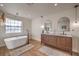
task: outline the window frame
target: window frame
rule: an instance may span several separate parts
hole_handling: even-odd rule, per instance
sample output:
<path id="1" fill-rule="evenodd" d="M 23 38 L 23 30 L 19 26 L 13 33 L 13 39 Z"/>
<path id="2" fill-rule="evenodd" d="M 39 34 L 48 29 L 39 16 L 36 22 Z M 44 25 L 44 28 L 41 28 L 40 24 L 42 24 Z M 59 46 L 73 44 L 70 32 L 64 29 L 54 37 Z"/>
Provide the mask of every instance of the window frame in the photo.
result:
<path id="1" fill-rule="evenodd" d="M 19 20 L 16 20 L 11 18 L 6 18 L 6 21 L 5 21 L 5 33 L 9 34 L 9 33 L 21 33 L 22 32 L 22 26 L 23 26 L 22 21 Z M 11 21 L 13 21 L 14 25 L 11 24 Z M 10 24 L 7 24 L 8 22 L 7 21 L 10 21 Z M 15 25 L 15 24 L 19 24 L 19 25 Z M 21 24 L 18 23 L 20 22 Z M 13 27 L 13 29 L 11 27 Z M 17 28 L 17 27 L 19 27 Z M 18 29 L 18 28 L 20 28 Z M 8 30 L 10 30 L 8 31 Z M 9 28 L 8 28 L 9 27 Z M 16 28 L 16 29 L 15 28 Z"/>

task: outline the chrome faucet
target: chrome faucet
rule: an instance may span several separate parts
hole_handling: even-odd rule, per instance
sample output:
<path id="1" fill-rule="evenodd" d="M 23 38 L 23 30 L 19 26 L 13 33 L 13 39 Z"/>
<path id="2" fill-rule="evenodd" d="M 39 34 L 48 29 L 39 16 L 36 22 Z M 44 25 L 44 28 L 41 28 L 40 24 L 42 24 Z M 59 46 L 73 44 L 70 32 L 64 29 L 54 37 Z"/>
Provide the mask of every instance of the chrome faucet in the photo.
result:
<path id="1" fill-rule="evenodd" d="M 63 30 L 63 36 L 65 34 Z"/>

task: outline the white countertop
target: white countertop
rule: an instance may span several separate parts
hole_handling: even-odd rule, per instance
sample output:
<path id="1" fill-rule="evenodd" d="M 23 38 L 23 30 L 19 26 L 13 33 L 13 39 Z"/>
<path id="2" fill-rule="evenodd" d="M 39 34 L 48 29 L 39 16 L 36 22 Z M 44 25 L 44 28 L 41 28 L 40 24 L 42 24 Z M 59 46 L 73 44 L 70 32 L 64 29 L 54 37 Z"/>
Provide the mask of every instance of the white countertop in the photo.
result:
<path id="1" fill-rule="evenodd" d="M 55 34 L 48 34 L 46 35 L 51 35 L 62 36 L 68 37 L 72 37 L 72 35 L 67 35 Z"/>
<path id="2" fill-rule="evenodd" d="M 64 35 L 60 33 L 45 33 L 43 34 L 51 35 L 62 36 L 68 37 L 72 37 L 73 36 L 69 33 L 67 34 L 66 32 Z"/>

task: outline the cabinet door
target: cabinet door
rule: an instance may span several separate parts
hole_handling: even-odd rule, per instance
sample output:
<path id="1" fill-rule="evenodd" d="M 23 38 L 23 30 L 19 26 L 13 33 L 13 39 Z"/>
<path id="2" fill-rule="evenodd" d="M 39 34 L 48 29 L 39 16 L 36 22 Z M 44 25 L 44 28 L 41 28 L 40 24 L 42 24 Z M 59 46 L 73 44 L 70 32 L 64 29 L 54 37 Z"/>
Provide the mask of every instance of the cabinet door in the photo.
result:
<path id="1" fill-rule="evenodd" d="M 68 51 L 72 51 L 72 38 L 70 37 L 69 39 L 69 36 L 66 40 L 66 50 Z"/>
<path id="2" fill-rule="evenodd" d="M 55 47 L 56 47 L 57 41 L 56 37 L 54 36 L 50 36 L 50 39 L 48 40 L 50 45 L 51 45 Z"/>
<path id="3" fill-rule="evenodd" d="M 41 44 L 45 39 L 45 35 L 42 34 L 41 37 Z"/>
<path id="4" fill-rule="evenodd" d="M 46 43 L 48 42 L 48 36 L 46 35 L 41 35 L 41 42 Z"/>
<path id="5" fill-rule="evenodd" d="M 65 38 L 63 37 L 57 37 L 57 47 L 61 49 L 65 50 L 65 46 L 66 46 L 65 42 Z"/>

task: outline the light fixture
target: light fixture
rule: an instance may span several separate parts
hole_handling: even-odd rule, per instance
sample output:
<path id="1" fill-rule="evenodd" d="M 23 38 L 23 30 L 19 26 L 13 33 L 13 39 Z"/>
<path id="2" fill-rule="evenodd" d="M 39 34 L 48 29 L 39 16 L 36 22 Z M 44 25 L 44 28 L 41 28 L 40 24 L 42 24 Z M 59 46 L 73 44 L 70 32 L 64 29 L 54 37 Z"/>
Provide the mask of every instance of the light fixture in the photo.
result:
<path id="1" fill-rule="evenodd" d="M 33 4 L 35 3 L 26 3 L 26 5 L 31 6 L 35 5 Z"/>
<path id="2" fill-rule="evenodd" d="M 44 29 L 44 25 L 41 25 L 41 28 Z"/>
<path id="3" fill-rule="evenodd" d="M 73 23 L 74 28 L 75 27 L 79 27 L 79 22 L 75 23 Z"/>
<path id="4" fill-rule="evenodd" d="M 55 2 L 54 6 L 58 6 L 57 2 L 56 4 Z"/>
<path id="5" fill-rule="evenodd" d="M 74 6 L 75 10 L 75 23 L 77 23 L 77 8 L 79 5 L 76 5 Z"/>
<path id="6" fill-rule="evenodd" d="M 42 18 L 43 18 L 43 16 L 39 16 Z"/>
<path id="7" fill-rule="evenodd" d="M 5 6 L 3 5 L 5 4 L 0 4 L 1 7 Z"/>
<path id="8" fill-rule="evenodd" d="M 17 11 L 16 13 L 17 17 L 19 14 Z"/>
<path id="9" fill-rule="evenodd" d="M 41 28 L 44 29 L 44 25 L 41 25 Z M 39 16 L 41 17 L 42 20 L 43 18 L 43 16 Z"/>
<path id="10" fill-rule="evenodd" d="M 15 16 L 19 16 L 19 12 L 17 12 L 16 11 Z"/>

